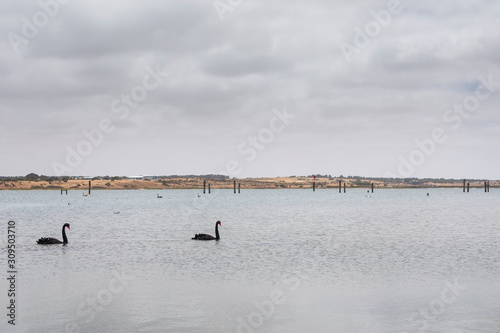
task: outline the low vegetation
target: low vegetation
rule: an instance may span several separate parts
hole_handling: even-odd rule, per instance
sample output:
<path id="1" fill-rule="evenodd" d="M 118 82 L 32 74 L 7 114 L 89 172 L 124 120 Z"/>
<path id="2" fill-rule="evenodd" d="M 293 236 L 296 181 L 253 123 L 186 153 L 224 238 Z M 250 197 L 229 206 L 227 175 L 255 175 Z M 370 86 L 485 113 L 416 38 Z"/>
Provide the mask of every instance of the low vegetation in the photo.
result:
<path id="1" fill-rule="evenodd" d="M 424 179 L 412 178 L 386 178 L 351 176 L 314 175 L 267 178 L 255 178 L 231 179 L 227 176 L 217 175 L 159 176 L 155 181 L 139 179 L 130 179 L 126 177 L 111 176 L 94 177 L 90 179 L 86 177 L 58 177 L 39 175 L 31 173 L 25 176 L 15 177 L 0 177 L 0 190 L 53 189 L 51 190 L 67 189 L 87 190 L 89 179 L 92 183 L 92 189 L 203 189 L 203 181 L 210 184 L 212 189 L 233 189 L 233 180 L 243 188 L 265 189 L 269 188 L 290 189 L 307 189 L 312 188 L 312 183 L 316 182 L 316 189 L 338 189 L 339 181 L 348 188 L 370 188 L 372 183 L 377 188 L 421 188 L 444 187 L 456 187 L 461 188 L 464 180 L 450 179 L 434 179 L 428 178 Z M 471 187 L 480 188 L 484 186 L 484 180 L 467 180 Z M 490 187 L 500 187 L 500 181 L 490 181 Z"/>

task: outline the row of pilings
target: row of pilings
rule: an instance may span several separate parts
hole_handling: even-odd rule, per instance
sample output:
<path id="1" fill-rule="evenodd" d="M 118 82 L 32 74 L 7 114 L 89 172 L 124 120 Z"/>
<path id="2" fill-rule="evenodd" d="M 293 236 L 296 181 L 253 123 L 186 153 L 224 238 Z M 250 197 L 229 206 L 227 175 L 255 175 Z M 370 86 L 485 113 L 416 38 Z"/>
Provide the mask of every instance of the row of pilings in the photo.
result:
<path id="1" fill-rule="evenodd" d="M 470 182 L 466 182 L 468 181 L 465 179 L 463 181 L 463 193 L 469 192 L 470 190 Z M 484 189 L 485 193 L 489 193 L 490 191 L 490 181 L 485 180 L 484 183 Z"/>
<path id="2" fill-rule="evenodd" d="M 209 195 L 211 192 L 211 184 L 204 180 L 203 183 L 203 193 L 206 194 L 207 184 L 208 186 L 208 191 Z M 241 191 L 241 183 L 238 183 L 238 186 L 236 186 L 236 181 L 233 181 L 233 189 L 235 194 L 238 193 L 238 195 Z"/>
<path id="3" fill-rule="evenodd" d="M 470 193 L 470 182 L 463 178 L 463 193 Z M 203 193 L 205 194 L 208 187 L 208 193 L 211 194 L 211 184 L 204 180 L 203 183 Z M 342 180 L 339 180 L 338 187 L 340 193 L 342 193 L 342 188 L 344 193 L 346 193 L 346 182 L 342 182 Z M 236 184 L 236 181 L 233 181 L 233 189 L 234 193 L 241 193 L 241 183 Z M 490 181 L 486 180 L 484 182 L 484 189 L 485 193 L 490 193 Z M 313 186 L 312 188 L 314 192 L 316 189 L 316 178 L 314 178 L 313 182 Z M 91 181 L 89 181 L 88 192 L 88 196 L 91 192 Z M 374 184 L 373 181 L 370 185 L 372 194 L 374 191 Z M 67 189 L 61 189 L 61 196 L 65 192 L 67 196 Z"/>
<path id="4" fill-rule="evenodd" d="M 87 195 L 90 195 L 91 193 L 91 180 L 89 180 L 88 191 Z M 62 195 L 64 191 L 66 195 L 68 194 L 68 190 L 66 189 L 61 189 L 60 192 L 61 190 L 61 195 Z"/>
<path id="5" fill-rule="evenodd" d="M 467 182 L 465 178 L 463 181 L 463 192 L 466 193 L 470 192 L 470 182 Z M 338 187 L 339 193 L 342 193 L 342 184 L 343 186 L 343 193 L 346 193 L 346 182 L 342 182 L 342 180 L 339 180 L 339 184 Z M 490 181 L 484 181 L 484 189 L 485 193 L 489 193 L 490 191 Z M 313 191 L 317 190 L 316 189 L 316 180 L 314 177 L 313 184 Z M 374 191 L 374 184 L 373 181 L 370 185 L 372 194 Z"/>

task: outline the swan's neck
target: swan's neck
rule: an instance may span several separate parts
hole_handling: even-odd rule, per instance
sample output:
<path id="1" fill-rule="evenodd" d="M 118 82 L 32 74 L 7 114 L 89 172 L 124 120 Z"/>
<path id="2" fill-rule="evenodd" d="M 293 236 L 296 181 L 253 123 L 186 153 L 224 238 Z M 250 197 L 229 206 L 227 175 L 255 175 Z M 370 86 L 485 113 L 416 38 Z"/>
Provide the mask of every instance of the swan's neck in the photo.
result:
<path id="1" fill-rule="evenodd" d="M 219 240 L 220 238 L 218 228 L 218 224 L 216 224 L 215 228 L 216 240 Z"/>
<path id="2" fill-rule="evenodd" d="M 65 227 L 64 225 L 62 229 L 63 243 L 68 243 L 68 241 L 65 231 Z"/>

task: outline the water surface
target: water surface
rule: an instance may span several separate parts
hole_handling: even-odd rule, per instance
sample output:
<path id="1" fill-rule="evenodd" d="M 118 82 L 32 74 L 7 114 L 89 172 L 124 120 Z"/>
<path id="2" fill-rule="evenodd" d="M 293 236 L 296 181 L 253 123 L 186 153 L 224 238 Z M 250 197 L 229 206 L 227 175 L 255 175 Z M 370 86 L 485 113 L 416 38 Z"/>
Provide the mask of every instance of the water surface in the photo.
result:
<path id="1" fill-rule="evenodd" d="M 465 194 L 459 189 L 394 190 L 386 189 L 368 193 L 364 190 L 349 190 L 345 195 L 332 190 L 244 190 L 234 195 L 232 190 L 215 190 L 209 195 L 196 190 L 134 191 L 95 191 L 87 198 L 75 190 L 64 196 L 56 191 L 0 191 L 1 238 L 5 245 L 7 221 L 16 220 L 18 254 L 18 316 L 15 330 L 4 319 L 0 326 L 16 332 L 428 332 L 500 332 L 500 195 L 495 191 L 488 193 L 478 190 Z M 68 245 L 40 246 L 35 243 L 38 238 L 44 236 L 61 238 L 61 226 L 66 222 L 71 224 Z M 189 239 L 196 233 L 213 233 L 216 220 L 222 221 L 220 242 L 202 242 Z M 3 278 L 1 285 L 5 305 L 7 285 Z M 6 248 L 2 246 L 2 261 L 6 261 Z"/>

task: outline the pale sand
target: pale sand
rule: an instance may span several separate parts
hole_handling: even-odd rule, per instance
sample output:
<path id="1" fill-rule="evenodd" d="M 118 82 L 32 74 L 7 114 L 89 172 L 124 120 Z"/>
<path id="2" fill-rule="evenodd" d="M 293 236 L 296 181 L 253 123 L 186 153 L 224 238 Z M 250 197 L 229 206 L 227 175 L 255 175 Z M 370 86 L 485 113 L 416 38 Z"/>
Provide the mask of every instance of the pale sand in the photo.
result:
<path id="1" fill-rule="evenodd" d="M 129 179 L 115 180 L 92 180 L 92 189 L 165 189 L 203 189 L 203 178 L 175 178 L 177 179 L 153 180 L 133 180 Z M 241 188 L 271 189 L 290 188 L 294 189 L 307 188 L 312 188 L 314 179 L 311 177 L 277 177 L 275 178 L 254 178 L 236 179 L 236 184 L 241 183 Z M 62 189 L 88 191 L 88 180 L 83 180 L 53 181 L 51 183 L 44 181 L 0 181 L 0 190 L 20 190 L 35 189 L 58 190 Z M 444 188 L 451 187 L 462 187 L 463 180 L 450 181 L 443 183 L 430 182 L 418 185 L 412 185 L 405 183 L 400 183 L 379 181 L 375 181 L 368 179 L 361 179 L 362 184 L 356 184 L 357 181 L 353 179 L 342 179 L 342 188 L 345 181 L 347 188 L 369 188 L 372 181 L 376 188 L 417 188 L 422 187 L 427 188 L 440 187 Z M 327 179 L 329 178 L 319 178 L 315 180 L 317 189 L 330 188 L 334 189 L 338 188 L 339 178 Z M 221 180 L 207 179 L 207 184 L 210 183 L 212 189 L 233 189 L 233 179 Z M 470 182 L 471 188 L 484 188 L 484 183 L 481 181 Z M 491 188 L 500 186 L 500 181 L 490 181 Z"/>

